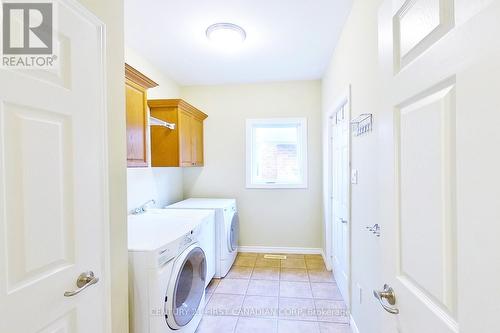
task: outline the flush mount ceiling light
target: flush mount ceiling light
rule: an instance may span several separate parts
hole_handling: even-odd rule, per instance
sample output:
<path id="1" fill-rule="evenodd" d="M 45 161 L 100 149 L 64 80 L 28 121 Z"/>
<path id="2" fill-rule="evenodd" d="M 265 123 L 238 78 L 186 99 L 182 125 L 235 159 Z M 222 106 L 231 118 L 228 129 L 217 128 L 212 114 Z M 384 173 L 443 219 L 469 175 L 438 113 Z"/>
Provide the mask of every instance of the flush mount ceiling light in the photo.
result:
<path id="1" fill-rule="evenodd" d="M 235 24 L 229 23 L 217 23 L 208 27 L 206 31 L 206 35 L 208 39 L 212 42 L 221 46 L 236 46 L 244 42 L 246 38 L 246 33 L 244 29 L 239 26 Z"/>

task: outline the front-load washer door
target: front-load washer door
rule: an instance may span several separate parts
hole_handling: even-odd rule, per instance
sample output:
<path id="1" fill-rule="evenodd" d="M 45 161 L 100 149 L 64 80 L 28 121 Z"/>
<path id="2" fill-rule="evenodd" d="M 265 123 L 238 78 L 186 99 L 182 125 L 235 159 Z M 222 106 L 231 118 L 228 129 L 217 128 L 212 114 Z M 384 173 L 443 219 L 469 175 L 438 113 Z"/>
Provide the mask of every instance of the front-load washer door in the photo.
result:
<path id="1" fill-rule="evenodd" d="M 230 226 L 228 232 L 228 247 L 229 253 L 231 253 L 237 250 L 239 241 L 239 217 L 237 212 L 235 212 L 232 217 L 230 224 Z"/>
<path id="2" fill-rule="evenodd" d="M 193 318 L 199 310 L 201 301 L 205 291 L 206 269 L 206 257 L 204 252 L 198 245 L 194 244 L 190 246 L 177 258 L 167 292 L 166 304 L 166 319 L 169 326 L 174 329 L 179 329 L 188 324 Z"/>

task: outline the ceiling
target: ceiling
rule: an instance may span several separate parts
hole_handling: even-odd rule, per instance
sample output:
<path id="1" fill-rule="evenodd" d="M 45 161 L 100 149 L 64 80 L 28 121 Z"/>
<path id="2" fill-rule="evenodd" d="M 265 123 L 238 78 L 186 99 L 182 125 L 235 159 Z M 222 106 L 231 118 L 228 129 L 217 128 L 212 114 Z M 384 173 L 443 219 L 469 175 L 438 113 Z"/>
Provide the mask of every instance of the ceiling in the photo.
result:
<path id="1" fill-rule="evenodd" d="M 141 55 L 182 85 L 195 85 L 320 79 L 327 67 L 350 9 L 352 0 L 177 0 L 125 0 L 125 44 Z M 228 22 L 238 24 L 246 30 L 247 39 L 239 48 L 231 50 L 216 48 L 205 36 L 206 27 L 218 22 Z"/>

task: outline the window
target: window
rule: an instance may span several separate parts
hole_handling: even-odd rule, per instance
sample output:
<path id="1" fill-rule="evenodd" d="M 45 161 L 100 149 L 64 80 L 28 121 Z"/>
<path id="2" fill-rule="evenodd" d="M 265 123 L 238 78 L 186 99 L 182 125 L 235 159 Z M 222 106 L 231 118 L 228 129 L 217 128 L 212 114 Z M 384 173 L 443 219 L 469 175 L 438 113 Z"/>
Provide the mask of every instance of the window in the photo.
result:
<path id="1" fill-rule="evenodd" d="M 284 118 L 282 119 L 248 119 L 246 125 L 247 147 L 246 184 L 247 188 L 307 188 L 307 122 L 306 118 Z"/>

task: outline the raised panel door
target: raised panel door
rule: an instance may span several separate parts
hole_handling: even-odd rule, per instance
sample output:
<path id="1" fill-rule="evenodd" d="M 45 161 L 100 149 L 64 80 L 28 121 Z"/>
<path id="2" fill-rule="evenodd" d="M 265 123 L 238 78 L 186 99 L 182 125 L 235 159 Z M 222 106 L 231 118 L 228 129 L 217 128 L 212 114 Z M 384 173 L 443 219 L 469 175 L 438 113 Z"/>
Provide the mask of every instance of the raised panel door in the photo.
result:
<path id="1" fill-rule="evenodd" d="M 107 211 L 107 151 L 105 87 L 105 26 L 90 12 L 76 2 L 63 0 L 52 3 L 58 14 L 54 44 L 59 50 L 58 69 L 0 69 L 0 183 L 0 333 L 29 332 L 105 333 L 109 328 L 109 298 L 106 256 L 106 226 L 109 222 Z M 77 290 L 76 279 L 85 271 L 93 271 L 100 281 L 70 298 L 64 292 Z"/>
<path id="2" fill-rule="evenodd" d="M 497 125 L 500 121 L 498 110 L 500 103 L 500 41 L 494 32 L 500 31 L 500 2 L 485 0 L 386 0 L 381 8 L 379 19 L 380 57 L 386 90 L 383 107 L 377 117 L 380 130 L 379 145 L 384 148 L 379 150 L 381 195 L 380 205 L 381 239 L 384 252 L 385 281 L 394 288 L 399 315 L 385 317 L 384 332 L 425 332 L 442 333 L 493 332 L 498 325 L 500 290 L 497 283 L 500 264 L 498 240 L 500 213 L 498 198 L 500 160 L 493 147 L 500 141 Z"/>

